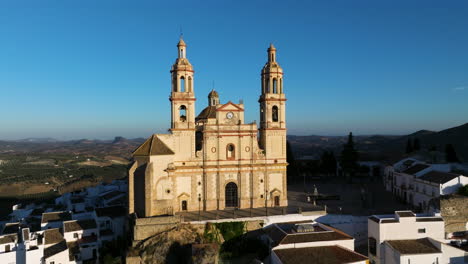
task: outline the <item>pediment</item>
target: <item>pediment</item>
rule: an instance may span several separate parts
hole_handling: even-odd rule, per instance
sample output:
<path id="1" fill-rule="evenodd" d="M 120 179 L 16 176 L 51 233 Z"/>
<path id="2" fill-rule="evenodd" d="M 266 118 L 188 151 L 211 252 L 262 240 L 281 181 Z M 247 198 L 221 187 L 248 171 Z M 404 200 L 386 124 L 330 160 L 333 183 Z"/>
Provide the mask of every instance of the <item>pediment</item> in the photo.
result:
<path id="1" fill-rule="evenodd" d="M 230 100 L 229 102 L 216 109 L 218 111 L 244 111 L 244 109 L 238 105 L 233 103 Z"/>
<path id="2" fill-rule="evenodd" d="M 191 196 L 185 192 L 184 192 L 182 193 L 177 197 L 180 199 L 184 198 L 188 198 Z"/>
<path id="3" fill-rule="evenodd" d="M 270 192 L 272 194 L 270 195 L 281 194 L 281 191 L 279 189 L 275 188 Z"/>

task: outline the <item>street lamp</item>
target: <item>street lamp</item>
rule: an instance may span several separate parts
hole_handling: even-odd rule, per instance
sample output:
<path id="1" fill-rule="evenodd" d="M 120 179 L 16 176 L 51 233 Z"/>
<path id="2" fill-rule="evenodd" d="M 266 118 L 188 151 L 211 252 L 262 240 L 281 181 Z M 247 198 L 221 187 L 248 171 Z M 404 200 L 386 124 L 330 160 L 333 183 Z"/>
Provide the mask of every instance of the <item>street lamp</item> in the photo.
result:
<path id="1" fill-rule="evenodd" d="M 201 208 L 200 210 L 201 204 L 200 206 L 201 202 L 201 194 L 198 194 L 199 208 L 198 220 L 200 221 L 201 212 Z"/>

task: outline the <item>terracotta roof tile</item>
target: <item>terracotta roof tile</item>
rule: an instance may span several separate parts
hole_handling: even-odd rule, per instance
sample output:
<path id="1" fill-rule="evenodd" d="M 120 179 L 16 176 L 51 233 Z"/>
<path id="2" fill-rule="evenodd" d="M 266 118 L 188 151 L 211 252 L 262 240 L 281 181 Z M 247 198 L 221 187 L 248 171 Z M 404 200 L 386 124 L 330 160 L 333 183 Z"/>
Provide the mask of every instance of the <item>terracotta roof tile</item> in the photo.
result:
<path id="1" fill-rule="evenodd" d="M 283 264 L 303 264 L 307 263 L 322 264 L 333 264 L 352 263 L 367 260 L 367 257 L 345 248 L 340 246 L 324 246 L 314 247 L 296 248 L 280 249 L 274 250 L 275 255 L 276 254 Z"/>
<path id="2" fill-rule="evenodd" d="M 451 173 L 436 171 L 431 171 L 429 172 L 424 174 L 417 179 L 435 183 L 445 183 L 453 179 L 458 177 L 459 175 Z"/>
<path id="3" fill-rule="evenodd" d="M 62 234 L 58 228 L 53 228 L 55 229 L 48 229 L 44 231 L 44 235 L 45 245 L 54 244 L 61 242 L 64 239 Z"/>
<path id="4" fill-rule="evenodd" d="M 174 153 L 167 145 L 158 138 L 156 134 L 154 134 L 149 138 L 133 152 L 134 157 L 135 156 L 141 156 L 160 155 L 173 155 Z"/>
<path id="5" fill-rule="evenodd" d="M 423 239 L 407 240 L 389 240 L 385 242 L 389 244 L 397 251 L 401 253 L 399 254 L 405 255 L 418 254 L 422 254 L 441 253 L 441 251 L 430 242 L 428 238 L 421 238 Z"/>
<path id="6" fill-rule="evenodd" d="M 424 164 L 417 164 L 403 171 L 403 173 L 412 175 L 417 173 L 431 166 Z"/>
<path id="7" fill-rule="evenodd" d="M 43 213 L 42 216 L 42 223 L 52 222 L 61 221 L 66 221 L 71 220 L 71 214 L 68 212 L 52 212 L 48 213 Z"/>
<path id="8" fill-rule="evenodd" d="M 77 220 L 65 222 L 63 224 L 64 228 L 64 232 L 71 232 L 80 230 L 84 230 L 97 228 L 97 226 L 95 220 L 91 219 L 87 219 L 89 220 L 81 220 L 75 221 Z"/>

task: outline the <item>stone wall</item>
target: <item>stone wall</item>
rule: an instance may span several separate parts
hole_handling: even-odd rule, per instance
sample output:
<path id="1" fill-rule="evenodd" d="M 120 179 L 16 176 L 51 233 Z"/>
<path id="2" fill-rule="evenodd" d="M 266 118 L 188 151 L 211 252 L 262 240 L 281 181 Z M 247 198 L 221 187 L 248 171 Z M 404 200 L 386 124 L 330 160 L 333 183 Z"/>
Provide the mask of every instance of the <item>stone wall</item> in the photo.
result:
<path id="1" fill-rule="evenodd" d="M 468 215 L 468 197 L 460 195 L 448 195 L 440 197 L 440 209 L 441 215 L 445 222 L 445 230 L 446 234 L 451 233 L 458 231 L 463 231 L 467 229 Z"/>
<path id="2" fill-rule="evenodd" d="M 133 239 L 134 243 L 148 238 L 159 233 L 166 231 L 177 226 L 181 221 L 179 216 L 159 216 L 161 217 L 141 218 L 136 219 L 133 228 Z"/>

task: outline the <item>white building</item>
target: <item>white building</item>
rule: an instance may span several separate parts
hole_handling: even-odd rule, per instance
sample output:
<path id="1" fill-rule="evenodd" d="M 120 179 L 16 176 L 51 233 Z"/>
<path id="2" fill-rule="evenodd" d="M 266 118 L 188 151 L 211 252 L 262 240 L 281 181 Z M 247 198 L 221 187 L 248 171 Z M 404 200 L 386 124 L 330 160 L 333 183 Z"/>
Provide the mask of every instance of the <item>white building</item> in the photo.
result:
<path id="1" fill-rule="evenodd" d="M 326 264 L 327 263 L 366 263 L 367 257 L 354 252 L 354 238 L 341 231 L 326 225 L 315 222 L 306 222 L 304 223 L 276 223 L 263 228 L 264 234 L 263 238 L 267 241 L 271 250 L 270 261 L 272 264 L 289 263 L 299 264 L 306 263 Z M 338 262 L 329 262 L 333 260 Z"/>
<path id="2" fill-rule="evenodd" d="M 12 264 L 16 263 L 17 253 L 17 246 L 18 238 L 17 234 L 8 234 L 0 236 L 0 263 L 11 264 Z"/>
<path id="3" fill-rule="evenodd" d="M 62 234 L 58 228 L 51 228 L 53 229 L 48 229 L 44 231 L 44 249 L 43 264 L 47 264 L 70 263 L 69 252 L 66 242 Z"/>
<path id="4" fill-rule="evenodd" d="M 445 235 L 443 219 L 439 216 L 417 215 L 410 211 L 396 211 L 394 215 L 374 215 L 368 218 L 368 234 L 369 242 L 368 253 L 369 259 L 371 264 L 402 263 L 406 264 L 409 263 L 435 263 L 442 260 L 442 253 L 434 244 L 426 239 L 431 238 L 435 240 L 444 240 Z"/>
<path id="5" fill-rule="evenodd" d="M 126 228 L 127 209 L 122 206 L 110 206 L 112 207 L 95 208 L 96 215 L 96 219 L 99 229 L 101 242 L 114 240 L 120 237 L 124 237 Z"/>
<path id="6" fill-rule="evenodd" d="M 414 199 L 411 204 L 416 208 L 420 208 L 426 211 L 430 209 L 430 201 L 435 198 L 438 198 L 442 195 L 446 195 L 456 193 L 460 187 L 468 184 L 468 177 L 458 174 L 445 172 L 435 171 L 430 171 L 418 177 L 414 178 L 414 189 L 412 190 Z"/>
<path id="7" fill-rule="evenodd" d="M 394 195 L 403 201 L 413 206 L 413 208 L 426 212 L 431 212 L 430 205 L 432 199 L 437 198 L 441 195 L 446 195 L 454 193 L 462 186 L 468 184 L 468 177 L 460 174 L 450 173 L 454 165 L 452 164 L 427 164 L 411 158 L 397 162 L 392 166 L 387 166 L 385 169 L 384 184 L 387 191 L 391 191 Z"/>
<path id="8" fill-rule="evenodd" d="M 94 219 L 89 219 L 87 220 L 77 220 L 67 221 L 63 223 L 63 228 L 64 238 L 69 245 L 74 248 L 74 259 L 85 261 L 95 260 L 98 258 L 99 240 L 99 232 L 98 227 Z M 75 253 L 77 250 L 77 248 L 79 253 Z"/>

